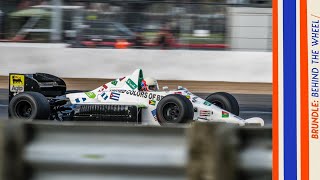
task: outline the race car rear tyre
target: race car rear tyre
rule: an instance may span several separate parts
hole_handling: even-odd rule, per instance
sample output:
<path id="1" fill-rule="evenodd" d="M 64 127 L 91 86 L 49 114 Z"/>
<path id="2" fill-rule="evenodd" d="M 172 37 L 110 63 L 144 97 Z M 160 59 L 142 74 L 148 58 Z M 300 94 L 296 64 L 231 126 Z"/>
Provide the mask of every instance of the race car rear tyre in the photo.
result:
<path id="1" fill-rule="evenodd" d="M 46 97 L 43 95 L 37 92 L 24 92 L 14 96 L 10 102 L 9 107 L 9 115 L 11 118 L 20 119 L 37 119 L 46 120 L 49 118 L 50 112 L 50 106 L 48 101 Z"/>
<path id="2" fill-rule="evenodd" d="M 179 94 L 170 94 L 172 95 L 165 96 L 158 104 L 156 110 L 156 115 L 159 123 L 161 124 L 182 123 L 187 123 L 192 120 L 193 120 L 194 112 L 192 103 L 186 97 Z"/>
<path id="3" fill-rule="evenodd" d="M 235 115 L 239 116 L 239 105 L 236 99 L 231 94 L 224 92 L 217 92 L 212 94 L 211 94 L 206 98 L 206 102 L 207 101 L 225 110 L 230 112 Z"/>

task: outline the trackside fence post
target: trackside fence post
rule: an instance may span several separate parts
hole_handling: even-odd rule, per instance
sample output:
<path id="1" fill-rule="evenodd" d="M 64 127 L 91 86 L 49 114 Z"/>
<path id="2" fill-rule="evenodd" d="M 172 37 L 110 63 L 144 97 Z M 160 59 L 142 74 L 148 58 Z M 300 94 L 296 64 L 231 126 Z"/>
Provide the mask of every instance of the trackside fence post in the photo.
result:
<path id="1" fill-rule="evenodd" d="M 23 146 L 24 142 L 23 137 L 23 133 L 24 135 L 22 124 L 19 120 L 1 120 L 0 125 L 0 180 L 19 180 L 24 179 L 24 167 L 22 158 Z"/>
<path id="2" fill-rule="evenodd" d="M 232 129 L 234 129 L 233 126 L 222 123 L 194 123 L 190 129 L 188 129 L 189 151 L 187 170 L 188 180 L 234 180 L 235 170 L 236 165 L 235 162 L 235 148 L 236 142 L 233 133 Z"/>

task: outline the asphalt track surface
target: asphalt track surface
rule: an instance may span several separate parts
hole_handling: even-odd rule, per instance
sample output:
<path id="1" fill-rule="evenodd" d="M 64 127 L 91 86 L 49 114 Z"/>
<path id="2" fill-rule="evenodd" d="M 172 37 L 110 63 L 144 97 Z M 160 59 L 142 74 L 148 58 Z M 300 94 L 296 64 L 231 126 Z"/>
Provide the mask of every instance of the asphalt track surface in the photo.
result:
<path id="1" fill-rule="evenodd" d="M 233 94 L 237 100 L 238 100 L 240 108 L 240 117 L 244 118 L 244 119 L 252 117 L 260 117 L 264 119 L 265 120 L 265 124 L 270 125 L 272 122 L 272 95 L 268 94 Z M 5 120 L 8 116 L 8 89 L 0 89 L 0 118 Z M 197 95 L 202 98 L 204 98 L 209 95 L 207 94 L 209 93 L 194 93 Z"/>

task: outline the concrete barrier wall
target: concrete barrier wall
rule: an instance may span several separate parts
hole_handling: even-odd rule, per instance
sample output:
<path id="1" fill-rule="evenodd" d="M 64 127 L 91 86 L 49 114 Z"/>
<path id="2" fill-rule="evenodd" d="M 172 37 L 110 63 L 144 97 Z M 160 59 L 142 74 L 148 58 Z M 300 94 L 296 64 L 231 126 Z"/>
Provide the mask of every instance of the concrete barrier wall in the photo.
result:
<path id="1" fill-rule="evenodd" d="M 10 44 L 10 47 L 6 44 L 0 44 L 0 75 L 7 76 L 9 72 L 29 73 L 42 72 L 50 73 L 61 77 L 76 78 L 116 78 L 130 74 L 137 68 L 142 68 L 145 76 L 152 76 L 161 80 L 183 80 L 206 81 L 246 82 L 264 82 L 268 83 L 272 82 L 272 52 L 250 52 L 228 51 L 207 51 L 173 50 L 147 50 L 125 49 L 76 49 L 66 48 L 60 45 L 51 45 L 41 44 L 29 46 L 26 44 Z"/>
<path id="2" fill-rule="evenodd" d="M 123 180 L 129 178 L 135 180 L 157 180 L 161 179 L 180 180 L 197 180 L 201 179 L 212 180 L 234 180 L 240 173 L 242 177 L 249 177 L 256 180 L 262 180 L 271 179 L 272 173 L 272 134 L 271 127 L 258 128 L 233 126 L 222 123 L 207 123 L 195 122 L 191 126 L 182 124 L 166 127 L 143 126 L 135 124 L 124 124 L 89 122 L 59 122 L 36 121 L 30 122 L 1 119 L 0 124 L 0 156 L 0 179 L 9 180 L 54 180 L 58 179 L 79 180 L 97 180 L 112 179 Z M 27 166 L 29 171 L 24 171 Z"/>

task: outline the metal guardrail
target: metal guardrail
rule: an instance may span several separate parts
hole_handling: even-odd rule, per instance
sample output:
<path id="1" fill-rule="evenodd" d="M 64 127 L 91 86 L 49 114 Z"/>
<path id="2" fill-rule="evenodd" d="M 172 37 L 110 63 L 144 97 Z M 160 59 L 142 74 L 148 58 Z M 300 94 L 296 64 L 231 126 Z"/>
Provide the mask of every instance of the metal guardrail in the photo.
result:
<path id="1" fill-rule="evenodd" d="M 271 128 L 237 127 L 219 123 L 195 123 L 190 126 L 169 126 L 163 127 L 109 124 L 101 123 L 68 123 L 34 122 L 3 121 L 0 127 L 0 172 L 3 180 L 51 180 L 63 179 L 92 180 L 109 179 L 124 180 L 129 179 L 150 180 L 169 179 L 178 180 L 182 179 L 197 180 L 205 179 L 210 180 L 271 179 Z"/>

